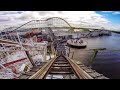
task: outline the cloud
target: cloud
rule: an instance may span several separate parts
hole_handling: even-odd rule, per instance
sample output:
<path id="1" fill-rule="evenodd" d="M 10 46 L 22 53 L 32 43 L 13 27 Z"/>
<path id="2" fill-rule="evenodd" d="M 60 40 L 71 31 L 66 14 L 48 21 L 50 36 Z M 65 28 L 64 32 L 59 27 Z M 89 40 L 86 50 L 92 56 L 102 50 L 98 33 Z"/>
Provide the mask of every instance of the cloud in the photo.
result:
<path id="1" fill-rule="evenodd" d="M 5 15 L 10 14 L 14 14 L 23 13 L 21 11 L 0 11 L 0 15 Z"/>
<path id="2" fill-rule="evenodd" d="M 120 14 L 120 11 L 102 11 L 100 12 L 105 12 L 115 14 Z"/>
<path id="3" fill-rule="evenodd" d="M 110 21 L 105 18 L 105 17 L 101 15 L 96 13 L 97 12 L 91 11 L 79 11 L 81 12 L 73 11 L 72 12 L 70 11 L 68 12 L 63 12 L 62 17 L 67 18 L 66 20 L 69 21 L 73 22 L 73 23 L 78 25 L 79 27 L 82 23 L 83 26 L 92 26 L 90 27 L 96 26 L 101 27 L 105 26 L 105 25 L 110 23 Z"/>
<path id="4" fill-rule="evenodd" d="M 120 10 L 119 12 L 113 12 L 113 14 L 120 14 Z"/>
<path id="5" fill-rule="evenodd" d="M 111 13 L 115 11 L 102 11 L 100 12 L 104 12 Z"/>
<path id="6" fill-rule="evenodd" d="M 111 22 L 108 20 L 102 15 L 98 14 L 94 11 L 1 11 L 0 14 L 0 23 L 1 27 L 3 25 L 7 26 L 5 25 L 10 26 L 8 25 L 12 26 L 26 22 L 31 20 L 40 19 L 38 20 L 45 19 L 51 17 L 60 17 L 68 21 L 71 25 L 81 27 L 95 27 L 97 28 L 104 27 L 108 29 L 111 27 L 112 27 Z M 101 11 L 104 12 L 112 12 L 113 14 L 113 11 Z M 114 11 L 114 14 L 118 14 L 118 12 L 115 13 Z M 115 25 L 114 27 L 116 28 Z"/>

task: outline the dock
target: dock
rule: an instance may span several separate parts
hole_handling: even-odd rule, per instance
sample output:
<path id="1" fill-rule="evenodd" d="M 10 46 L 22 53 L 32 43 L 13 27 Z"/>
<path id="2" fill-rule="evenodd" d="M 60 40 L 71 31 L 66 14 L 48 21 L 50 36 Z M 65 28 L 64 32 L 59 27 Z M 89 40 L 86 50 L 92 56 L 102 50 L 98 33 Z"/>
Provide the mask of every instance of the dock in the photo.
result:
<path id="1" fill-rule="evenodd" d="M 74 31 L 74 28 L 65 20 L 59 17 L 53 17 L 43 20 L 33 20 L 26 23 L 18 27 L 13 30 L 10 30 L 8 34 L 8 31 L 3 30 L 0 34 L 0 53 L 2 53 L 0 65 L 1 65 L 1 69 L 4 69 L 9 71 L 13 77 L 12 79 L 110 79 L 101 74 L 97 73 L 94 69 L 93 71 L 90 67 L 85 66 L 83 63 L 79 62 L 79 63 L 68 57 L 68 53 L 70 52 L 66 52 L 66 48 L 63 42 L 66 42 L 66 39 L 60 42 L 56 39 L 56 37 L 54 34 L 55 29 L 60 31 L 58 33 L 63 29 L 63 32 L 66 28 L 70 34 L 71 33 Z M 18 66 L 18 62 L 15 62 L 11 64 L 12 68 L 13 67 L 11 70 L 10 65 L 4 66 L 9 62 L 6 59 L 5 61 L 5 56 L 11 56 L 9 55 L 13 52 L 17 52 L 18 51 L 22 51 L 22 52 L 26 58 L 26 62 L 24 61 L 19 61 L 19 65 Z M 20 68 L 24 62 L 30 69 L 31 70 L 24 72 L 18 72 L 20 75 L 17 77 L 14 77 L 15 74 L 17 76 L 17 73 L 14 71 Z M 49 59 L 50 60 L 46 60 L 47 52 L 47 46 L 48 48 L 47 42 L 50 42 L 52 47 L 51 49 L 54 55 L 54 57 Z M 40 55 L 38 61 L 41 63 L 38 65 L 36 64 L 36 60 L 32 57 L 36 55 Z M 76 43 L 75 46 L 86 47 L 86 44 L 82 45 L 82 44 L 77 45 Z"/>

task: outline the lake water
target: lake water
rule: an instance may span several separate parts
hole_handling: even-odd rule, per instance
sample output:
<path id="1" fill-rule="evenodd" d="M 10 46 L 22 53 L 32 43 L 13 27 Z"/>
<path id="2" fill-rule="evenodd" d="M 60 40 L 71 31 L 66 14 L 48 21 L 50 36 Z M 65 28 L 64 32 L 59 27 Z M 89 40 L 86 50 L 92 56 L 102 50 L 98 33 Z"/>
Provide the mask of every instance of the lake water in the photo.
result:
<path id="1" fill-rule="evenodd" d="M 94 49 L 101 48 L 105 48 L 108 50 L 104 50 L 98 51 L 97 55 L 91 65 L 92 69 L 93 69 L 109 78 L 114 79 L 120 79 L 120 34 L 112 33 L 112 36 L 103 36 L 97 37 L 87 38 L 83 38 L 83 40 L 88 42 L 86 50 L 87 49 Z M 81 57 L 83 58 L 84 56 L 84 60 L 81 61 L 85 62 L 83 61 L 90 58 L 92 52 L 87 52 L 87 54 L 86 55 L 82 53 L 83 54 L 79 54 L 83 51 L 79 50 L 73 49 L 71 50 L 74 51 L 76 53 L 77 57 L 75 56 L 74 55 L 74 59 L 81 59 Z"/>
<path id="2" fill-rule="evenodd" d="M 89 38 L 84 38 L 83 40 L 87 41 L 88 43 L 87 47 L 88 49 L 97 48 L 104 48 L 112 50 L 110 49 L 114 50 L 112 49 L 116 50 L 120 49 L 120 34 L 112 33 L 112 36 L 104 36 Z"/>

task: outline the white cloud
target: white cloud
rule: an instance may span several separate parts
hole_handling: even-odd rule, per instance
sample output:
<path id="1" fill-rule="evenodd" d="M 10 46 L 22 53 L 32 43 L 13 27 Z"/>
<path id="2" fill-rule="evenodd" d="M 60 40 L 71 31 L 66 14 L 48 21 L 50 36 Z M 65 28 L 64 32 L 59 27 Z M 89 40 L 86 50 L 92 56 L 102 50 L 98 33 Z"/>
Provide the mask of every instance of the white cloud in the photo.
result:
<path id="1" fill-rule="evenodd" d="M 90 26 L 88 27 L 104 27 L 108 29 L 111 27 L 113 28 L 113 26 L 112 26 L 110 21 L 105 18 L 105 17 L 101 15 L 96 13 L 97 12 L 91 11 L 22 11 L 19 13 L 16 11 L 1 11 L 0 14 L 0 25 L 12 25 L 10 26 L 16 25 L 20 23 L 22 23 L 26 22 L 30 20 L 38 19 L 40 19 L 38 20 L 47 18 L 52 17 L 59 17 L 63 18 L 69 22 L 73 25 L 79 26 L 79 27 L 81 26 L 86 27 Z M 104 12 L 114 12 L 112 11 L 101 11 Z M 114 28 L 117 28 L 115 25 Z M 117 11 L 116 13 L 118 13 Z M 115 15 L 115 12 L 114 13 Z"/>
<path id="2" fill-rule="evenodd" d="M 100 12 L 105 12 L 115 14 L 120 14 L 120 11 L 102 11 Z"/>
<path id="3" fill-rule="evenodd" d="M 116 11 L 117 12 L 113 12 L 113 14 L 120 14 L 120 12 Z"/>
<path id="4" fill-rule="evenodd" d="M 100 11 L 103 12 L 107 12 L 110 13 L 115 11 Z"/>

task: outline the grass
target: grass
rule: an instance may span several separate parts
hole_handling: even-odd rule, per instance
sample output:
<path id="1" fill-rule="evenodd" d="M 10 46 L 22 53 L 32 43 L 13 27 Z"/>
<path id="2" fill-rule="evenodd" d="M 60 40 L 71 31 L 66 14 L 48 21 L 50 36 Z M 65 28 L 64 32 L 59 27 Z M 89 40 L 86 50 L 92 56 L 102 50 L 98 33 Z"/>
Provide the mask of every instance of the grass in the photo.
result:
<path id="1" fill-rule="evenodd" d="M 93 49 L 94 52 L 92 57 L 90 59 L 88 67 L 89 66 L 93 63 L 93 62 L 98 52 L 98 50 L 97 49 Z"/>
<path id="2" fill-rule="evenodd" d="M 85 28 L 79 28 L 82 29 L 85 31 L 89 31 L 89 29 Z"/>

